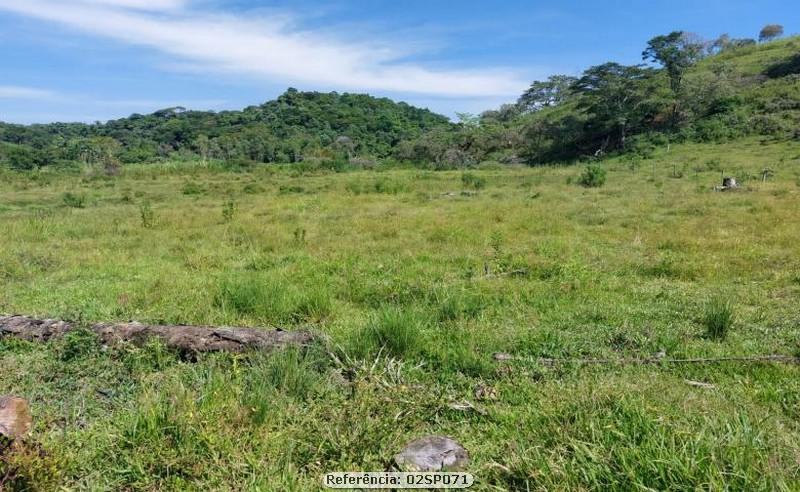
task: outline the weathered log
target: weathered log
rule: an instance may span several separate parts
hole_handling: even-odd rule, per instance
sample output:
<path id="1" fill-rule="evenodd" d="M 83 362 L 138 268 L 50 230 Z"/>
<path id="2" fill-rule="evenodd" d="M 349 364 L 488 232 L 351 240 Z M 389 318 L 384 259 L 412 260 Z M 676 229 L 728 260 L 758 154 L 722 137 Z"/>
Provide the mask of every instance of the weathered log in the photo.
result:
<path id="1" fill-rule="evenodd" d="M 192 353 L 224 351 L 229 352 L 240 352 L 248 350 L 269 351 L 294 346 L 302 347 L 311 343 L 314 337 L 309 331 L 287 331 L 276 329 L 167 325 L 147 325 L 135 322 L 128 323 L 100 323 L 92 325 L 88 329 L 96 334 L 104 345 L 116 345 L 122 343 L 141 345 L 151 338 L 158 338 L 169 348 Z M 75 329 L 71 324 L 63 321 L 48 319 L 41 320 L 22 316 L 0 316 L 0 337 L 11 336 L 30 341 L 43 342 L 60 337 Z"/>
<path id="2" fill-rule="evenodd" d="M 11 441 L 24 437 L 30 431 L 32 422 L 32 418 L 29 406 L 26 400 L 17 397 L 9 396 L 0 396 L 0 438 Z"/>

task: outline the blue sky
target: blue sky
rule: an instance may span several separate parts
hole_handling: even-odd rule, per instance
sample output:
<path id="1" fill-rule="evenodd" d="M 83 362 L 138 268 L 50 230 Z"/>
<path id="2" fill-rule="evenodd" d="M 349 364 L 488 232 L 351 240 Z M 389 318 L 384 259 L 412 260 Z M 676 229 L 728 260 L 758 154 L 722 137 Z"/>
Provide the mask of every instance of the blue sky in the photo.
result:
<path id="1" fill-rule="evenodd" d="M 249 0 L 0 0 L 0 120 L 20 123 L 106 120 L 178 105 L 194 109 L 236 109 L 273 99 L 290 86 L 303 90 L 364 92 L 399 99 L 452 116 L 456 111 L 479 112 L 513 100 L 532 81 L 556 73 L 576 74 L 586 67 L 608 61 L 636 63 L 648 38 L 674 30 L 689 30 L 709 39 L 728 32 L 732 37 L 755 37 L 765 23 L 782 23 L 788 33 L 800 32 L 800 4 L 795 0 L 549 1 L 406 0 L 385 1 Z"/>

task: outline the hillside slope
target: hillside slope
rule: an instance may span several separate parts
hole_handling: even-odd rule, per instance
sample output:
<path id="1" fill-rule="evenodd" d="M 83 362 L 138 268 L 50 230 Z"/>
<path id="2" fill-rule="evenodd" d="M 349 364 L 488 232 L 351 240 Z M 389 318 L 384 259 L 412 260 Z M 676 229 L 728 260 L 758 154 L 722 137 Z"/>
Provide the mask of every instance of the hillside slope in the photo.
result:
<path id="1" fill-rule="evenodd" d="M 797 139 L 800 122 L 800 38 L 796 37 L 764 44 L 735 48 L 704 58 L 687 70 L 679 92 L 670 91 L 670 82 L 664 69 L 635 71 L 633 67 L 591 67 L 581 77 L 572 88 L 562 103 L 521 114 L 505 126 L 522 134 L 521 144 L 509 146 L 507 152 L 523 154 L 531 163 L 621 151 L 647 156 L 656 147 L 677 142 L 722 142 L 751 135 L 769 136 L 779 140 Z"/>
<path id="2" fill-rule="evenodd" d="M 451 125 L 446 117 L 406 104 L 359 94 L 304 92 L 290 89 L 275 100 L 239 111 L 208 112 L 171 108 L 146 115 L 135 114 L 127 118 L 92 125 L 59 123 L 29 126 L 0 124 L 0 159 L 17 168 L 28 168 L 51 164 L 60 161 L 106 161 L 115 158 L 124 163 L 146 162 L 170 156 L 226 159 L 242 159 L 257 162 L 293 162 L 309 156 L 333 157 L 357 154 L 385 158 L 399 141 L 415 137 L 429 129 Z"/>

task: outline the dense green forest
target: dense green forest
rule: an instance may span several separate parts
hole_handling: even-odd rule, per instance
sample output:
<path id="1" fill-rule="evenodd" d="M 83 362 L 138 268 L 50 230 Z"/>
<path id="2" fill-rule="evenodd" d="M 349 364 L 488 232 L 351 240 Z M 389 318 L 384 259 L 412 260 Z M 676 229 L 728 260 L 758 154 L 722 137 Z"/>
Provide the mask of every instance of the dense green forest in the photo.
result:
<path id="1" fill-rule="evenodd" d="M 277 162 L 317 161 L 345 165 L 368 165 L 381 158 L 444 168 L 462 167 L 487 162 L 538 164 L 614 154 L 646 155 L 657 146 L 686 141 L 719 142 L 754 134 L 786 139 L 800 137 L 800 38 L 778 39 L 784 30 L 777 25 L 764 28 L 758 41 L 721 36 L 713 42 L 679 31 L 653 38 L 642 52 L 643 64 L 629 66 L 611 62 L 588 68 L 580 76 L 556 75 L 545 81 L 535 81 L 516 102 L 478 115 L 460 114 L 458 124 L 427 110 L 366 95 L 288 91 L 275 100 L 239 111 L 205 112 L 174 108 L 96 124 L 60 123 L 26 126 L 0 123 L 0 163 L 23 170 L 52 165 L 93 165 L 112 173 L 121 165 L 172 159 L 217 160 L 238 166 Z"/>
<path id="2" fill-rule="evenodd" d="M 80 162 L 106 165 L 111 168 L 117 163 L 138 163 L 170 158 L 214 159 L 255 163 L 294 162 L 310 158 L 353 158 L 357 156 L 388 157 L 400 141 L 415 138 L 428 130 L 452 125 L 446 117 L 402 103 L 366 95 L 306 92 L 290 89 L 276 100 L 239 111 L 210 112 L 190 111 L 180 107 L 164 109 L 149 115 L 136 115 L 102 124 L 53 124 L 28 126 L 0 124 L 0 156 L 13 167 L 25 169 L 61 162 Z"/>

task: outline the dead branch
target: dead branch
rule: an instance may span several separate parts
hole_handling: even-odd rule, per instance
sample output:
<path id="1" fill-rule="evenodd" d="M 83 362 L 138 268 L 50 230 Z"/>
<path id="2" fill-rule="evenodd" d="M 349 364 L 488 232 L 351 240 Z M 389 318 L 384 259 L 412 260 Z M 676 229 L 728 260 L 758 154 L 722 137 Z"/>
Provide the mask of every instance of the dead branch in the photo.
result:
<path id="1" fill-rule="evenodd" d="M 728 356 L 724 357 L 698 358 L 671 359 L 659 357 L 645 358 L 594 359 L 590 358 L 536 358 L 520 357 L 505 353 L 494 353 L 493 358 L 497 361 L 527 361 L 537 363 L 543 366 L 549 367 L 568 364 L 589 365 L 625 365 L 648 364 L 697 364 L 731 362 L 770 362 L 794 364 L 800 363 L 800 357 L 781 355 Z"/>

